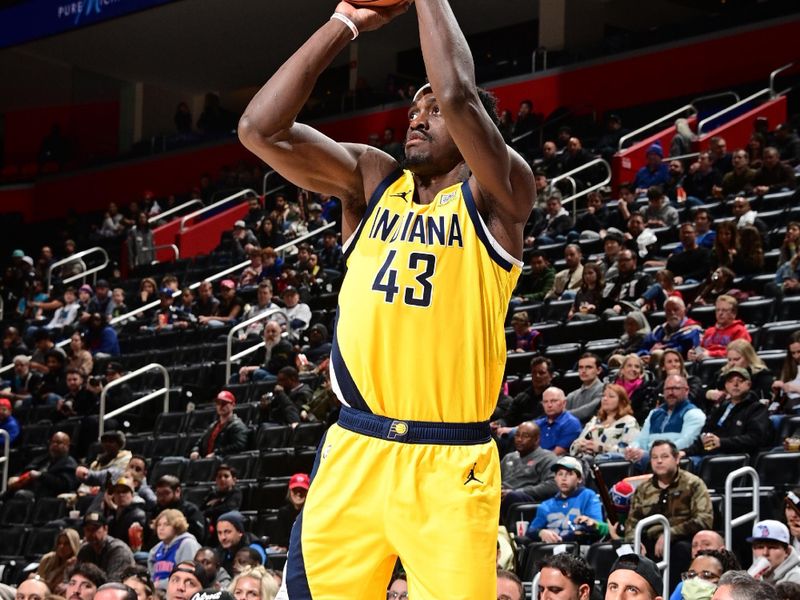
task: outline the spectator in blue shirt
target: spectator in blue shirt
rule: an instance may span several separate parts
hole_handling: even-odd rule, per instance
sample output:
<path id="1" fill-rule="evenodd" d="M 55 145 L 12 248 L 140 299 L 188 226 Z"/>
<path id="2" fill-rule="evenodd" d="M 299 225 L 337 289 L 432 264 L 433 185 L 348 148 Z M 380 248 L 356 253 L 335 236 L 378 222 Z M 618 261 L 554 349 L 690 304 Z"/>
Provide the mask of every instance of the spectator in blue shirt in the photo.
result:
<path id="1" fill-rule="evenodd" d="M 598 524 L 604 525 L 601 503 L 597 493 L 584 487 L 582 466 L 579 460 L 570 456 L 563 456 L 550 469 L 555 472 L 555 481 L 559 491 L 554 497 L 547 500 L 538 507 L 535 518 L 529 526 L 525 536 L 533 540 L 549 543 L 558 543 L 564 541 L 578 541 L 582 543 L 590 543 L 597 540 L 600 536 Z"/>
<path id="2" fill-rule="evenodd" d="M 116 332 L 107 322 L 105 315 L 100 313 L 93 313 L 89 322 L 89 329 L 86 338 L 87 346 L 93 356 L 97 357 L 110 356 L 120 356 L 120 348 Z"/>
<path id="3" fill-rule="evenodd" d="M 566 411 L 566 396 L 561 388 L 551 387 L 545 390 L 542 397 L 542 405 L 545 415 L 535 421 L 541 431 L 541 447 L 551 451 L 560 456 L 567 455 L 571 444 L 578 436 L 582 429 L 580 421 L 570 413 Z"/>
<path id="4" fill-rule="evenodd" d="M 646 164 L 637 171 L 634 184 L 638 194 L 643 194 L 652 186 L 665 186 L 669 183 L 670 177 L 667 165 L 662 162 L 663 156 L 663 150 L 660 143 L 656 141 L 647 149 L 646 156 Z"/>
<path id="5" fill-rule="evenodd" d="M 9 435 L 11 445 L 13 445 L 20 433 L 20 427 L 15 417 L 11 414 L 12 408 L 10 400 L 6 398 L 0 398 L 0 428 L 6 431 Z"/>

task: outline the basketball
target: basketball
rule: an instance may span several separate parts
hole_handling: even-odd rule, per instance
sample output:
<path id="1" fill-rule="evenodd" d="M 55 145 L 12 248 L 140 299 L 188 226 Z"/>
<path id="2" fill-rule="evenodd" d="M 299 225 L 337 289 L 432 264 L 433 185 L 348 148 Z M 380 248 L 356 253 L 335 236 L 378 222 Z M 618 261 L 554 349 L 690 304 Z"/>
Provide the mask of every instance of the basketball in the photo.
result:
<path id="1" fill-rule="evenodd" d="M 401 4 L 403 0 L 347 0 L 347 2 L 357 7 L 366 8 L 384 8 L 393 6 L 399 4 Z"/>

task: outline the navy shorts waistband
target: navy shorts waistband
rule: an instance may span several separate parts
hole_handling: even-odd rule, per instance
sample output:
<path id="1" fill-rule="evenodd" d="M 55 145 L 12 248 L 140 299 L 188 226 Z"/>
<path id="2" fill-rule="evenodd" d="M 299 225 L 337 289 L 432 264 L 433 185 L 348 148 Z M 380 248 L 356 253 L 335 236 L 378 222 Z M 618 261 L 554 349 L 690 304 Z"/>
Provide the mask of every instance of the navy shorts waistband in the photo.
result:
<path id="1" fill-rule="evenodd" d="M 404 420 L 394 419 L 342 406 L 338 421 L 338 425 L 351 431 L 376 438 L 412 444 L 455 445 L 474 445 L 486 443 L 491 440 L 489 421 L 469 423 L 452 423 Z"/>

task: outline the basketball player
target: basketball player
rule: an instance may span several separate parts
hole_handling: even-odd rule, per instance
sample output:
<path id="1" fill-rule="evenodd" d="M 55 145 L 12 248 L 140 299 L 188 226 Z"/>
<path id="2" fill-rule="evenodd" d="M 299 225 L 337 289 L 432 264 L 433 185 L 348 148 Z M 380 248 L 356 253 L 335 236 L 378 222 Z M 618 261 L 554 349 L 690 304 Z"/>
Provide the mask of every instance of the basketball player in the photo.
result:
<path id="1" fill-rule="evenodd" d="M 535 198 L 534 178 L 525 161 L 505 144 L 475 83 L 472 57 L 447 0 L 416 0 L 422 51 L 430 84 L 420 90 L 409 109 L 404 168 L 378 148 L 337 142 L 294 120 L 311 93 L 316 79 L 357 33 L 378 29 L 407 8 L 407 4 L 388 9 L 356 8 L 342 1 L 336 8 L 337 14 L 315 32 L 254 97 L 239 124 L 239 138 L 252 151 L 296 185 L 343 200 L 343 239 L 348 270 L 339 297 L 339 311 L 331 358 L 331 383 L 343 406 L 340 419 L 322 440 L 304 510 L 293 527 L 281 598 L 343 600 L 382 598 L 398 555 L 407 571 L 410 598 L 484 600 L 496 597 L 496 533 L 500 496 L 499 462 L 488 424 L 501 385 L 506 354 L 503 320 L 521 268 L 522 232 Z"/>

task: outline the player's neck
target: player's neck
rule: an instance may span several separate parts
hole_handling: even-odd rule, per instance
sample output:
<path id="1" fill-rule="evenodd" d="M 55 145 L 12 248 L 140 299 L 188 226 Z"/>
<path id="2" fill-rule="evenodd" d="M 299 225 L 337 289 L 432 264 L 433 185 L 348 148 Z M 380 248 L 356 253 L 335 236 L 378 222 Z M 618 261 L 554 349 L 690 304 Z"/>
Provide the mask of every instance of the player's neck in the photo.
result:
<path id="1" fill-rule="evenodd" d="M 468 179 L 471 173 L 465 162 L 460 162 L 447 172 L 436 175 L 414 173 L 414 180 L 417 199 L 420 204 L 428 204 L 432 202 L 438 193 L 451 186 L 462 183 Z"/>

